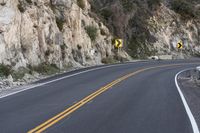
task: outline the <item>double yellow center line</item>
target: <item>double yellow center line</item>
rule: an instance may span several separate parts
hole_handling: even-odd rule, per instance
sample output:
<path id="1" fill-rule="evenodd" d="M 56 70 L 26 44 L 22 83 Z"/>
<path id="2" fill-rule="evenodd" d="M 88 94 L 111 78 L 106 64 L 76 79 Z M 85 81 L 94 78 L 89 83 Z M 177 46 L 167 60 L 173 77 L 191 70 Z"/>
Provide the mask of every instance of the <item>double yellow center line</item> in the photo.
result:
<path id="1" fill-rule="evenodd" d="M 45 122 L 33 129 L 27 132 L 30 133 L 40 133 L 44 131 L 48 128 L 55 124 L 69 115 L 87 103 L 92 100 L 96 97 L 109 89 L 115 85 L 125 80 L 130 77 L 147 70 L 152 69 L 164 67 L 175 66 L 184 65 L 182 64 L 175 64 L 171 65 L 164 65 L 160 66 L 152 67 L 141 69 L 139 70 L 128 74 L 115 80 L 91 94 L 75 104 L 68 108 L 62 112 L 51 118 Z"/>

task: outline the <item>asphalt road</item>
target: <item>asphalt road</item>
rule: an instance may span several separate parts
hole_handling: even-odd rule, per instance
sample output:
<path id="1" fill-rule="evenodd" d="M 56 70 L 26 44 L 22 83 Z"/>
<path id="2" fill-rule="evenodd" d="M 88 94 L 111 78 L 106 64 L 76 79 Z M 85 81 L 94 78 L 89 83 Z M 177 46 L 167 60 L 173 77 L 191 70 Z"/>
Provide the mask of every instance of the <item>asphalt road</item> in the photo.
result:
<path id="1" fill-rule="evenodd" d="M 38 131 L 40 132 L 42 128 L 45 128 L 44 132 L 55 133 L 192 133 L 192 127 L 189 119 L 175 85 L 174 78 L 176 74 L 183 69 L 197 66 L 199 64 L 189 64 L 192 63 L 200 63 L 199 60 L 181 60 L 177 61 L 154 61 L 130 63 L 104 68 L 90 71 L 91 68 L 76 71 L 64 74 L 47 79 L 39 82 L 45 82 L 53 80 L 79 72 L 80 74 L 50 83 L 25 91 L 0 99 L 0 133 L 21 133 Z M 45 122 L 58 114 L 60 114 L 60 116 L 44 124 Z M 81 100 L 93 93 L 89 98 L 84 101 Z M 132 74 L 125 77 L 122 76 L 132 73 Z M 89 72 L 82 73 L 82 71 L 87 71 Z M 173 65 L 175 64 L 182 64 L 180 65 Z M 145 69 L 151 67 L 151 69 Z M 68 111 L 67 113 L 62 111 Z"/>

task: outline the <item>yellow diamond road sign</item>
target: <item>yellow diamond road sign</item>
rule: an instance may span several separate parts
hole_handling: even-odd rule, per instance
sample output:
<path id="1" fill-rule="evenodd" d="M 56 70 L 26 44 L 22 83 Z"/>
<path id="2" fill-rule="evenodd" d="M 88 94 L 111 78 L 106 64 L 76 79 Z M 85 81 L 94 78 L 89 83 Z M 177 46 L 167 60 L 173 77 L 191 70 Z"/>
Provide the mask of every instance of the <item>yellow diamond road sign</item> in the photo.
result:
<path id="1" fill-rule="evenodd" d="M 183 45 L 182 41 L 179 41 L 177 44 L 177 48 L 180 49 L 184 48 L 183 47 Z"/>
<path id="2" fill-rule="evenodd" d="M 118 48 L 122 48 L 123 47 L 123 43 L 122 39 L 116 39 L 115 42 L 115 47 Z"/>

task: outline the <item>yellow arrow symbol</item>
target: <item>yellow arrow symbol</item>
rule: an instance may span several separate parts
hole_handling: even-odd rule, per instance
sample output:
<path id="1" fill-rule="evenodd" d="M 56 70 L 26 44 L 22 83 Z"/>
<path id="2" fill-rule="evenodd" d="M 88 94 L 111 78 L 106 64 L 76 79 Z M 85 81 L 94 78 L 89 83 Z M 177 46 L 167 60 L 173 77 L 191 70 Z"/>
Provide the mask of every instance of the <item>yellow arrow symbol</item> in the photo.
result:
<path id="1" fill-rule="evenodd" d="M 121 43 L 121 41 L 117 40 L 117 47 L 120 47 Z"/>
<path id="2" fill-rule="evenodd" d="M 178 41 L 177 47 L 178 49 L 182 49 L 183 47 L 183 45 L 181 41 L 179 43 Z"/>
<path id="3" fill-rule="evenodd" d="M 116 39 L 115 42 L 115 47 L 117 48 L 121 48 L 123 46 L 122 41 L 122 39 Z"/>

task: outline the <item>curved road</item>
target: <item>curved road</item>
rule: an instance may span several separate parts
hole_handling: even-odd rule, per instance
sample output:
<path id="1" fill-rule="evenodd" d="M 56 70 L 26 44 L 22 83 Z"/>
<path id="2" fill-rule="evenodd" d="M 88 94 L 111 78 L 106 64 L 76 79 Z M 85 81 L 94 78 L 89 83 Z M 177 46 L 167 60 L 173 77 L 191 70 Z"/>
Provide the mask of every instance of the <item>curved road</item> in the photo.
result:
<path id="1" fill-rule="evenodd" d="M 30 133 L 37 132 L 60 133 L 191 133 L 193 132 L 190 120 L 186 112 L 175 84 L 174 78 L 176 74 L 181 70 L 199 65 L 200 61 L 198 60 L 181 60 L 177 61 L 148 61 L 123 64 L 102 68 L 103 66 L 75 71 L 57 76 L 38 82 L 41 86 L 28 90 L 0 99 L 0 133 L 24 133 L 29 131 Z M 68 76 L 60 80 L 51 82 L 47 84 L 45 83 L 60 78 Z"/>

